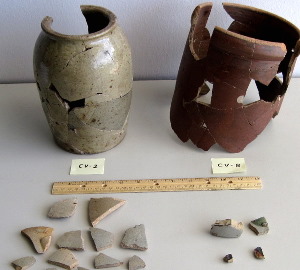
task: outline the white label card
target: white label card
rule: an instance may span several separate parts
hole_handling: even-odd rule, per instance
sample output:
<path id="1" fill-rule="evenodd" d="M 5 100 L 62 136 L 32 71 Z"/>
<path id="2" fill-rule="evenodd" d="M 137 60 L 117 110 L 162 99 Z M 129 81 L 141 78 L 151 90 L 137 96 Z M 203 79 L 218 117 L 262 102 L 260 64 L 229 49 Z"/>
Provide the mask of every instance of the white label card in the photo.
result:
<path id="1" fill-rule="evenodd" d="M 103 158 L 99 158 L 101 159 L 78 159 L 72 160 L 71 170 L 70 171 L 70 175 L 74 175 L 85 174 L 83 175 L 92 174 L 104 174 L 104 169 L 105 159 Z"/>
<path id="2" fill-rule="evenodd" d="M 225 174 L 242 172 L 246 172 L 247 168 L 246 167 L 245 159 L 243 158 L 212 158 L 211 160 L 212 166 L 212 170 L 213 174 L 218 174 L 225 173 Z"/>

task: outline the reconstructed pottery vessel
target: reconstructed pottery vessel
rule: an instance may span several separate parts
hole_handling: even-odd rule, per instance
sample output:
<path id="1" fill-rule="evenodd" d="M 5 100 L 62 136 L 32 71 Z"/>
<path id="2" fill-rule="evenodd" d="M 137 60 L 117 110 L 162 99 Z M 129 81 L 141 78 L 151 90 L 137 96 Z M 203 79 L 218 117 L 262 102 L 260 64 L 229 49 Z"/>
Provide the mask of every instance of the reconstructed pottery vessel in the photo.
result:
<path id="1" fill-rule="evenodd" d="M 280 17 L 265 11 L 242 5 L 227 3 L 222 4 L 226 11 L 234 20 L 227 30 L 216 26 L 211 36 L 206 28 L 206 24 L 212 7 L 212 3 L 205 3 L 196 7 L 192 15 L 191 27 L 183 55 L 178 75 L 172 102 L 170 116 L 172 128 L 184 143 L 190 139 L 197 147 L 207 150 L 216 143 L 229 152 L 240 152 L 261 133 L 272 118 L 278 114 L 292 74 L 296 59 L 300 52 L 300 33 L 297 27 Z M 248 86 L 253 79 L 258 89 L 260 99 L 245 105 L 244 100 Z M 207 82 L 213 84 L 210 103 L 203 101 L 202 97 L 210 91 Z M 282 73 L 283 80 L 279 79 L 275 74 Z"/>
<path id="2" fill-rule="evenodd" d="M 45 17 L 42 22 L 42 31 L 37 40 L 34 51 L 34 72 L 43 108 L 55 140 L 59 146 L 68 151 L 79 154 L 89 154 L 101 152 L 108 150 L 120 143 L 125 136 L 132 92 L 132 68 L 131 51 L 125 36 L 116 21 L 116 16 L 105 8 L 94 6 L 81 6 L 81 10 L 87 21 L 89 34 L 83 35 L 66 35 L 58 33 L 51 29 L 52 17 Z"/>

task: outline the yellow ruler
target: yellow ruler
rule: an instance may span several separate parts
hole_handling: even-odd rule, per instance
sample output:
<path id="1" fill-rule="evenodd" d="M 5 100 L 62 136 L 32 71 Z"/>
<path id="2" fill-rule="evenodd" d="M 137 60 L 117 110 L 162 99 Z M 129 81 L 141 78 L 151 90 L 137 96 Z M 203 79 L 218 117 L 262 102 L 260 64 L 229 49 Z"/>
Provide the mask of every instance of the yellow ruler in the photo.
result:
<path id="1" fill-rule="evenodd" d="M 182 191 L 195 191 L 218 190 L 237 190 L 258 189 L 262 189 L 262 182 L 260 177 L 254 177 L 251 176 L 247 177 L 222 177 L 200 178 L 186 178 L 164 179 L 153 179 L 131 180 L 117 180 L 95 181 L 82 181 L 60 182 L 54 182 L 52 189 L 52 194 L 58 195 L 61 194 L 90 194 L 113 193 L 127 193 L 150 192 L 159 192 Z"/>

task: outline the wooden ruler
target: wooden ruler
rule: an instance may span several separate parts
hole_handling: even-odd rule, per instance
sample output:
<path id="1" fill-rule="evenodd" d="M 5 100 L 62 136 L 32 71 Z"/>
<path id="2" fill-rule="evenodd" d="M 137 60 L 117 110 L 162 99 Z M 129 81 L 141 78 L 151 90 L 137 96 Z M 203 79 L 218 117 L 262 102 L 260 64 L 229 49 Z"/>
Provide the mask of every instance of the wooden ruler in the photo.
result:
<path id="1" fill-rule="evenodd" d="M 117 180 L 95 181 L 82 181 L 60 182 L 54 182 L 52 189 L 52 194 L 58 195 L 61 194 L 90 194 L 113 193 L 127 193 L 150 192 L 162 192 L 185 191 L 196 191 L 219 190 L 237 190 L 258 189 L 262 189 L 262 182 L 260 177 L 222 177 L 200 178 L 157 179 L 127 180 Z"/>

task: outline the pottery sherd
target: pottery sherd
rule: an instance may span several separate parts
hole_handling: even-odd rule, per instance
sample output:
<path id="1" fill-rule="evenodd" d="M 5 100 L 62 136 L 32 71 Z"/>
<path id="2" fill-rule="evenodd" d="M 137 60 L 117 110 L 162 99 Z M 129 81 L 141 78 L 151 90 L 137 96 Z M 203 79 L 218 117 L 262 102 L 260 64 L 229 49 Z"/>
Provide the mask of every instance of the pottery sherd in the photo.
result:
<path id="1" fill-rule="evenodd" d="M 90 221 L 93 227 L 95 227 L 100 221 L 101 220 L 125 204 L 126 200 L 117 199 L 109 197 L 105 197 L 103 198 L 91 198 L 89 204 L 89 215 Z"/>
<path id="2" fill-rule="evenodd" d="M 102 253 L 100 253 L 95 259 L 94 265 L 96 269 L 100 269 L 105 268 L 115 267 L 119 266 L 123 264 L 124 263 L 120 261 L 104 254 Z"/>
<path id="3" fill-rule="evenodd" d="M 21 233 L 30 239 L 33 244 L 35 249 L 37 252 L 38 253 L 42 253 L 46 252 L 50 245 L 52 237 L 52 234 L 54 229 L 50 227 L 44 227 L 40 226 L 42 227 L 33 227 L 27 228 L 21 231 Z"/>
<path id="4" fill-rule="evenodd" d="M 48 263 L 70 270 L 78 266 L 79 263 L 75 257 L 72 252 L 67 249 L 60 249 L 58 250 L 52 254 L 48 260 Z"/>
<path id="5" fill-rule="evenodd" d="M 141 250 L 143 251 L 148 249 L 148 246 L 145 232 L 145 228 L 143 224 L 141 224 L 131 228 L 127 229 L 124 235 L 121 243 L 121 247 L 124 248 L 132 249 L 137 250 Z"/>
<path id="6" fill-rule="evenodd" d="M 218 220 L 212 225 L 210 233 L 215 236 L 219 237 L 230 238 L 235 238 L 239 237 L 242 233 L 243 231 L 243 227 L 244 227 L 242 222 L 238 222 L 234 220 L 230 219 L 226 219 L 224 220 Z"/>
<path id="7" fill-rule="evenodd" d="M 136 270 L 140 269 L 145 268 L 146 265 L 144 261 L 138 256 L 135 255 L 129 259 L 129 270 Z"/>
<path id="8" fill-rule="evenodd" d="M 77 205 L 77 198 L 72 198 L 70 199 L 66 199 L 55 203 L 50 209 L 48 213 L 48 217 L 51 218 L 64 218 L 71 217 L 75 212 Z"/>
<path id="9" fill-rule="evenodd" d="M 71 231 L 66 233 L 59 238 L 56 243 L 59 248 L 66 248 L 71 250 L 82 251 L 84 250 L 84 240 L 82 236 L 82 232 L 79 230 L 75 231 Z"/>
<path id="10" fill-rule="evenodd" d="M 16 260 L 12 262 L 13 267 L 17 270 L 24 270 L 30 268 L 36 261 L 36 259 L 34 257 L 30 256 L 26 257 L 24 257 Z"/>
<path id="11" fill-rule="evenodd" d="M 263 252 L 261 247 L 258 247 L 254 249 L 254 255 L 256 259 L 265 259 Z"/>
<path id="12" fill-rule="evenodd" d="M 232 254 L 227 254 L 223 259 L 224 262 L 228 263 L 232 263 L 233 262 L 233 258 Z"/>
<path id="13" fill-rule="evenodd" d="M 114 235 L 110 232 L 106 231 L 102 229 L 94 228 L 90 228 L 91 236 L 94 242 L 96 250 L 99 251 L 103 250 L 107 248 L 111 247 L 114 239 Z"/>
<path id="14" fill-rule="evenodd" d="M 260 218 L 256 219 L 250 222 L 249 227 L 250 229 L 258 235 L 260 235 L 267 234 L 269 231 L 268 223 L 264 216 Z"/>

